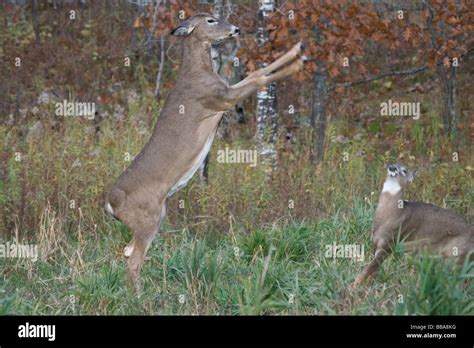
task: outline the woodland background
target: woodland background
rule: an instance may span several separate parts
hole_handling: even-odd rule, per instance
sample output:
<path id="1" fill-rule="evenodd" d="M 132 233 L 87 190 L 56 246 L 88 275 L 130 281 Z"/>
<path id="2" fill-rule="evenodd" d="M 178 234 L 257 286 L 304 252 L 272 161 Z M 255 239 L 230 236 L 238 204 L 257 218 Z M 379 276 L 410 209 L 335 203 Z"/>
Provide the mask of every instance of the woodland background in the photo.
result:
<path id="1" fill-rule="evenodd" d="M 405 254 L 401 242 L 374 283 L 354 292 L 346 290 L 364 264 L 347 259 L 325 258 L 326 244 L 364 244 L 366 263 L 371 256 L 370 229 L 386 163 L 399 161 L 420 173 L 405 198 L 433 202 L 473 221 L 473 106 L 474 4 L 470 0 L 262 1 L 215 0 L 211 1 L 41 0 L 0 1 L 0 147 L 0 241 L 39 244 L 41 260 L 0 259 L 0 314 L 460 314 L 473 314 L 472 264 L 457 270 L 448 262 L 422 254 Z M 299 75 L 271 85 L 226 114 L 205 166 L 189 185 L 170 199 L 164 232 L 155 239 L 143 272 L 145 294 L 139 301 L 127 290 L 122 249 L 131 238 L 129 230 L 102 210 L 102 194 L 146 143 L 168 91 L 173 88 L 180 57 L 180 41 L 168 34 L 184 18 L 205 10 L 242 28 L 239 40 L 214 47 L 215 69 L 231 83 L 279 56 L 301 39 L 310 61 Z M 232 149 L 258 149 L 261 164 L 254 168 L 244 164 L 223 164 L 216 162 L 216 152 L 228 146 Z M 421 118 L 380 116 L 380 104 L 389 100 L 421 103 Z M 56 101 L 96 102 L 95 118 L 55 116 Z"/>

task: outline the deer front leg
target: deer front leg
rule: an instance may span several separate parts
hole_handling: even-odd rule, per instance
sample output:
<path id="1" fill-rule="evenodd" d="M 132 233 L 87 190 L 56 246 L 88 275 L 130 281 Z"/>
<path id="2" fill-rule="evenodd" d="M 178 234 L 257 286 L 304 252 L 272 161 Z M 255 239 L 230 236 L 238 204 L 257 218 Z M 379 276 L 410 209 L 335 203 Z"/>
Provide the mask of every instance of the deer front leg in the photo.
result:
<path id="1" fill-rule="evenodd" d="M 289 51 L 269 65 L 261 69 L 255 71 L 248 75 L 245 79 L 233 86 L 240 87 L 246 85 L 254 79 L 261 76 L 267 75 L 278 69 L 286 64 L 295 60 L 299 55 L 304 47 L 303 43 L 300 42 L 295 45 Z"/>
<path id="2" fill-rule="evenodd" d="M 388 248 L 388 243 L 382 243 L 377 246 L 374 259 L 368 264 L 364 270 L 356 279 L 352 285 L 352 288 L 355 289 L 361 285 L 364 281 L 373 279 L 385 259 L 389 255 Z"/>
<path id="3" fill-rule="evenodd" d="M 242 85 L 241 83 L 236 84 L 231 86 L 227 89 L 226 94 L 223 98 L 228 104 L 234 105 L 250 96 L 258 90 L 268 84 L 268 83 L 282 79 L 296 73 L 301 70 L 306 60 L 305 56 L 301 58 L 284 68 L 272 74 L 268 75 L 264 75 L 256 77 L 246 79 L 246 83 Z"/>

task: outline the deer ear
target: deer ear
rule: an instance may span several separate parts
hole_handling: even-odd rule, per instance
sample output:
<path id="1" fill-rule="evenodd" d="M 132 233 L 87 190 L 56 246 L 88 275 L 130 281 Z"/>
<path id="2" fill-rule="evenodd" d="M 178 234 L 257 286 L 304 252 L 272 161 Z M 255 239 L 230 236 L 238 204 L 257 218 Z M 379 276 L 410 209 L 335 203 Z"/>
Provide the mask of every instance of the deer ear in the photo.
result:
<path id="1" fill-rule="evenodd" d="M 171 35 L 178 36 L 185 36 L 191 34 L 195 28 L 195 26 L 192 26 L 190 22 L 188 21 L 184 21 L 176 28 L 171 32 Z"/>

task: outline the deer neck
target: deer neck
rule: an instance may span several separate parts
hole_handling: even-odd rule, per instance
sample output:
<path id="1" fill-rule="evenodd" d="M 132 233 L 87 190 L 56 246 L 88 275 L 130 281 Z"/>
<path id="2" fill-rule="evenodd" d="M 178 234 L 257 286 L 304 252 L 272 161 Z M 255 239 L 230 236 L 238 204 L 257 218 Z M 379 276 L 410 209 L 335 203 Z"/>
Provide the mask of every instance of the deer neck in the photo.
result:
<path id="1" fill-rule="evenodd" d="M 211 51 L 211 46 L 210 42 L 204 41 L 204 42 L 191 36 L 183 40 L 187 40 L 183 44 L 183 53 L 181 66 L 178 75 L 188 76 L 200 74 L 204 74 L 208 76 L 208 74 L 214 74 L 212 62 Z"/>
<path id="2" fill-rule="evenodd" d="M 387 179 L 384 184 L 379 200 L 377 207 L 377 215 L 390 215 L 399 214 L 403 209 L 400 209 L 403 200 L 402 195 L 403 191 L 397 180 Z"/>

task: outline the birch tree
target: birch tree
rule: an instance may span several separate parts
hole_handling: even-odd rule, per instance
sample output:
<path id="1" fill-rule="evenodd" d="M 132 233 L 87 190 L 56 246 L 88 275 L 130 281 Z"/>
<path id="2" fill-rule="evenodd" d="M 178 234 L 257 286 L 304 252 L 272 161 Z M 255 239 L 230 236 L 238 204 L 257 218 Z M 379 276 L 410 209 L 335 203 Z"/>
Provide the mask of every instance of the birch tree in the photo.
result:
<path id="1" fill-rule="evenodd" d="M 277 138 L 278 125 L 277 120 L 277 107 L 276 82 L 272 82 L 257 92 L 257 104 L 256 137 L 259 148 L 259 155 L 264 165 L 270 164 L 272 166 L 276 165 L 277 155 L 275 145 Z M 257 37 L 259 50 L 263 51 L 265 46 L 269 41 L 269 34 L 266 28 L 268 21 L 268 15 L 276 10 L 276 0 L 261 0 L 257 15 L 258 22 L 257 33 Z M 268 61 L 258 64 L 258 68 L 262 68 L 268 65 Z"/>

